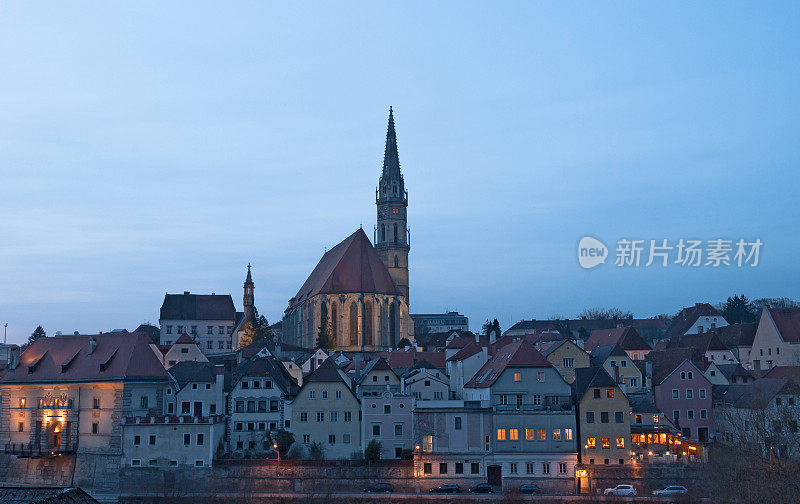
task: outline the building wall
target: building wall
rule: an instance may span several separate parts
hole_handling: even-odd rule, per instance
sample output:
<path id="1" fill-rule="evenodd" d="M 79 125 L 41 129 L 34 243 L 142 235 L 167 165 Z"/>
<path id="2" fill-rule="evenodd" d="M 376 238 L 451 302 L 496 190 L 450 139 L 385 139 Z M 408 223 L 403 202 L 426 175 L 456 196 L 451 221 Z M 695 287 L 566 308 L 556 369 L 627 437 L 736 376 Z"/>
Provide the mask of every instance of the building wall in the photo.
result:
<path id="1" fill-rule="evenodd" d="M 410 396 L 389 392 L 385 392 L 378 396 L 362 397 L 361 406 L 361 447 L 362 451 L 366 448 L 369 442 L 374 439 L 382 443 L 382 459 L 401 458 L 403 450 L 411 450 L 413 446 L 413 400 Z M 377 433 L 373 430 L 376 425 L 379 430 Z M 389 411 L 385 410 L 388 405 Z"/>
<path id="2" fill-rule="evenodd" d="M 468 317 L 457 313 L 448 313 L 446 314 L 411 314 L 414 324 L 414 329 L 417 334 L 441 332 L 456 330 L 469 330 L 469 324 Z"/>
<path id="3" fill-rule="evenodd" d="M 619 387 L 590 387 L 581 398 L 577 414 L 580 427 L 580 436 L 579 445 L 582 452 L 582 463 L 587 464 L 624 464 L 629 462 L 631 433 L 630 426 L 630 406 L 627 398 Z M 607 438 L 608 446 L 603 445 Z"/>
<path id="4" fill-rule="evenodd" d="M 312 442 L 321 443 L 325 448 L 325 456 L 329 459 L 348 459 L 354 451 L 360 451 L 361 443 L 359 419 L 360 403 L 345 384 L 341 382 L 307 382 L 292 403 L 292 429 L 296 442 L 307 447 Z M 350 413 L 351 419 L 347 422 L 345 413 Z M 330 435 L 335 436 L 334 443 L 330 443 Z M 332 419 L 331 413 L 336 413 L 336 421 Z M 322 413 L 322 420 L 318 421 L 318 413 Z M 302 421 L 303 413 L 307 414 L 306 420 Z M 338 391 L 341 397 L 336 397 Z"/>
<path id="5" fill-rule="evenodd" d="M 447 376 L 441 371 L 426 372 L 417 373 L 413 376 L 406 379 L 405 386 L 406 393 L 418 400 L 443 400 L 448 399 L 449 389 L 447 381 Z M 437 378 L 436 373 L 442 375 Z"/>
<path id="6" fill-rule="evenodd" d="M 168 369 L 179 362 L 187 361 L 208 362 L 208 360 L 202 352 L 200 348 L 197 344 L 173 344 L 172 346 L 165 354 L 157 353 L 165 368 Z"/>
<path id="7" fill-rule="evenodd" d="M 699 434 L 698 429 L 706 429 L 710 438 L 713 434 L 714 428 L 712 402 L 712 385 L 699 370 L 688 361 L 685 361 L 660 384 L 654 387 L 654 393 L 657 406 L 673 424 L 682 429 L 688 429 L 688 437 L 695 441 L 699 440 Z M 675 421 L 674 411 L 679 411 L 679 421 Z M 691 398 L 687 399 L 687 390 L 691 390 Z M 706 410 L 706 419 L 702 418 L 702 410 Z M 677 398 L 673 398 L 673 390 L 677 391 Z M 681 373 L 685 373 L 683 379 Z M 691 414 L 692 419 L 688 418 Z"/>
<path id="8" fill-rule="evenodd" d="M 560 346 L 545 357 L 548 359 L 569 384 L 575 381 L 575 369 L 580 368 L 589 367 L 590 357 L 586 352 L 570 341 L 560 345 Z M 572 359 L 573 365 L 571 366 L 565 365 L 567 359 Z"/>
<path id="9" fill-rule="evenodd" d="M 161 331 L 161 344 L 172 344 L 185 332 L 194 338 L 203 353 L 210 354 L 224 353 L 232 351 L 233 343 L 233 331 L 235 324 L 235 320 L 168 320 L 159 320 Z M 213 334 L 208 334 L 208 326 L 211 326 Z M 223 330 L 224 334 L 220 334 L 219 327 L 225 328 Z M 218 344 L 222 342 L 224 348 L 220 349 Z M 208 342 L 211 342 L 212 348 L 208 348 Z M 182 331 L 179 330 L 182 325 Z M 191 330 L 194 326 L 195 330 Z"/>
<path id="10" fill-rule="evenodd" d="M 709 329 L 723 327 L 729 325 L 723 316 L 700 316 L 695 322 L 684 334 L 697 334 L 701 332 L 707 332 Z"/>
<path id="11" fill-rule="evenodd" d="M 643 392 L 646 386 L 644 377 L 641 371 L 635 364 L 633 360 L 627 355 L 623 356 L 611 356 L 603 363 L 603 367 L 612 378 L 616 378 L 615 365 L 618 370 L 621 388 L 626 393 L 638 393 Z"/>
<path id="12" fill-rule="evenodd" d="M 225 430 L 224 417 L 220 416 L 194 421 L 186 417 L 174 417 L 162 418 L 160 423 L 155 423 L 155 417 L 142 418 L 140 423 L 127 421 L 123 426 L 123 452 L 122 465 L 133 467 L 164 467 L 179 466 L 207 467 L 211 465 L 216 450 L 223 439 Z"/>
<path id="13" fill-rule="evenodd" d="M 286 397 L 282 390 L 275 384 L 271 377 L 246 376 L 241 379 L 229 393 L 228 450 L 234 452 L 240 452 L 248 451 L 252 453 L 272 452 L 271 446 L 263 444 L 269 439 L 270 434 L 286 427 L 285 420 L 292 418 L 286 415 Z M 259 382 L 259 388 L 253 387 L 255 381 Z M 247 388 L 242 387 L 246 381 Z"/>
<path id="14" fill-rule="evenodd" d="M 800 344 L 792 344 L 783 341 L 777 328 L 768 311 L 763 309 L 754 338 L 752 349 L 749 356 L 749 365 L 744 366 L 754 370 L 758 369 L 765 370 L 777 366 L 800 366 Z"/>

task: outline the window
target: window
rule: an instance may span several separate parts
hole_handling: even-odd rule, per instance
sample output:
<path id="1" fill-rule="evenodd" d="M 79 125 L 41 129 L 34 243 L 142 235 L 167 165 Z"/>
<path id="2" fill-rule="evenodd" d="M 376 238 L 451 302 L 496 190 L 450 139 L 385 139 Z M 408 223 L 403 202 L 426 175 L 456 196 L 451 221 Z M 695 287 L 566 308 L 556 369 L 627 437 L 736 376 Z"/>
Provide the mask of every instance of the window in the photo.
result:
<path id="1" fill-rule="evenodd" d="M 139 459 L 132 459 L 131 461 L 131 465 L 137 467 L 141 465 L 141 460 Z"/>
<path id="2" fill-rule="evenodd" d="M 627 367 L 627 361 L 624 360 L 620 362 L 620 367 L 625 368 Z"/>
<path id="3" fill-rule="evenodd" d="M 573 439 L 573 431 L 571 428 L 568 428 L 564 429 L 564 438 L 565 440 L 570 441 Z"/>
<path id="4" fill-rule="evenodd" d="M 462 428 L 462 418 L 460 417 L 455 417 L 454 420 L 454 426 L 455 430 L 461 430 Z"/>
<path id="5" fill-rule="evenodd" d="M 539 394 L 533 396 L 533 404 L 536 406 L 540 406 L 541 404 L 541 395 L 537 395 Z"/>
<path id="6" fill-rule="evenodd" d="M 395 423 L 394 428 L 395 437 L 402 437 L 403 433 L 403 425 L 401 424 L 396 424 Z"/>
<path id="7" fill-rule="evenodd" d="M 172 334 L 172 327 L 173 326 L 170 325 L 166 326 L 166 334 Z"/>
<path id="8" fill-rule="evenodd" d="M 100 409 L 100 398 L 95 397 L 94 399 L 93 397 L 93 409 Z M 24 407 L 24 399 L 21 399 L 21 406 L 19 407 Z"/>
<path id="9" fill-rule="evenodd" d="M 660 418 L 658 414 L 654 414 L 656 415 L 653 415 L 653 423 L 655 423 L 656 424 L 660 422 Z"/>
<path id="10" fill-rule="evenodd" d="M 687 411 L 687 419 L 689 420 L 693 420 L 694 418 L 694 410 L 690 410 L 692 409 L 688 410 Z"/>
<path id="11" fill-rule="evenodd" d="M 177 332 L 182 334 L 184 331 L 184 326 L 182 325 L 178 325 L 177 328 Z"/>
<path id="12" fill-rule="evenodd" d="M 204 464 L 204 460 L 200 459 L 196 459 L 195 462 L 195 467 L 202 467 L 206 464 Z"/>
<path id="13" fill-rule="evenodd" d="M 706 389 L 699 389 L 698 394 L 700 399 L 705 399 L 706 397 Z"/>
<path id="14" fill-rule="evenodd" d="M 303 443 L 309 443 L 310 441 L 310 435 L 308 434 L 304 434 L 303 437 Z"/>
<path id="15" fill-rule="evenodd" d="M 562 367 L 565 368 L 574 368 L 574 358 L 564 358 L 562 362 Z"/>
<path id="16" fill-rule="evenodd" d="M 307 412 L 301 412 L 300 415 L 300 422 L 307 422 L 308 420 L 308 416 Z"/>
<path id="17" fill-rule="evenodd" d="M 537 436 L 538 440 L 546 440 L 546 430 L 544 429 L 538 429 Z"/>
<path id="18" fill-rule="evenodd" d="M 225 341 L 223 340 L 219 340 L 218 343 L 218 349 L 223 350 L 224 348 Z"/>
<path id="19" fill-rule="evenodd" d="M 593 396 L 595 399 L 599 399 L 601 397 L 601 393 L 600 389 L 593 389 Z"/>
<path id="20" fill-rule="evenodd" d="M 149 445 L 155 445 L 156 443 L 156 435 L 151 435 L 153 434 L 149 435 L 149 441 L 148 439 Z"/>
<path id="21" fill-rule="evenodd" d="M 693 399 L 693 389 L 686 389 L 685 393 L 686 399 Z"/>
<path id="22" fill-rule="evenodd" d="M 553 429 L 553 439 L 554 441 L 558 441 L 561 440 L 561 429 Z"/>
<path id="23" fill-rule="evenodd" d="M 257 405 L 258 412 L 266 412 L 267 410 L 267 401 L 265 400 L 259 400 L 258 403 L 258 407 Z"/>
<path id="24" fill-rule="evenodd" d="M 518 440 L 518 429 L 514 428 L 510 429 L 509 430 L 509 436 L 510 440 Z"/>
<path id="25" fill-rule="evenodd" d="M 534 440 L 535 438 L 535 433 L 534 429 L 528 428 L 526 428 L 525 431 L 526 440 Z"/>
<path id="26" fill-rule="evenodd" d="M 259 380 L 254 380 L 252 383 L 252 388 L 256 389 L 260 389 L 261 387 L 261 381 Z"/>
<path id="27" fill-rule="evenodd" d="M 352 413 L 348 411 L 346 412 L 344 412 L 344 421 L 346 422 L 350 422 L 352 419 Z"/>
<path id="28" fill-rule="evenodd" d="M 624 421 L 624 419 L 623 412 L 615 412 L 615 422 L 618 423 L 623 423 Z"/>
<path id="29" fill-rule="evenodd" d="M 447 474 L 448 472 L 448 464 L 445 462 L 441 462 L 443 463 L 439 463 L 439 474 Z"/>
<path id="30" fill-rule="evenodd" d="M 339 390 L 338 389 L 335 393 L 335 398 L 337 399 L 341 399 L 342 397 L 342 392 Z"/>
<path id="31" fill-rule="evenodd" d="M 507 405 L 507 396 L 505 395 L 500 395 L 499 397 L 499 401 L 500 405 Z"/>
<path id="32" fill-rule="evenodd" d="M 517 473 L 517 464 L 515 463 L 510 463 L 510 472 L 513 473 Z"/>
<path id="33" fill-rule="evenodd" d="M 521 373 L 519 372 L 515 372 L 513 376 L 515 382 L 520 382 L 521 380 Z"/>
<path id="34" fill-rule="evenodd" d="M 330 414 L 330 422 L 337 422 L 338 420 L 338 412 L 336 411 L 331 411 Z"/>
<path id="35" fill-rule="evenodd" d="M 596 444 L 596 438 L 592 437 L 588 438 L 587 439 L 587 444 L 586 442 L 587 448 L 595 448 Z"/>
<path id="36" fill-rule="evenodd" d="M 607 399 L 608 398 L 614 398 L 614 389 L 610 388 L 606 390 Z"/>
<path id="37" fill-rule="evenodd" d="M 243 429 L 243 423 L 241 422 L 237 422 L 235 425 L 235 430 L 238 431 L 242 431 Z"/>
<path id="38" fill-rule="evenodd" d="M 372 435 L 375 437 L 379 437 L 381 428 L 380 424 L 373 424 L 372 427 Z"/>
<path id="39" fill-rule="evenodd" d="M 24 432 L 24 422 L 18 422 L 18 432 Z"/>
<path id="40" fill-rule="evenodd" d="M 610 438 L 603 438 L 601 439 L 602 447 L 603 449 L 607 449 L 610 448 Z"/>
<path id="41" fill-rule="evenodd" d="M 586 423 L 594 423 L 595 421 L 595 413 L 591 411 L 587 411 L 586 414 Z"/>
<path id="42" fill-rule="evenodd" d="M 523 404 L 523 395 L 521 394 L 517 394 L 516 397 L 516 405 L 517 409 L 521 408 Z"/>
<path id="43" fill-rule="evenodd" d="M 502 441 L 506 440 L 506 433 L 505 429 L 497 429 L 497 439 L 498 441 Z"/>
<path id="44" fill-rule="evenodd" d="M 545 372 L 543 371 L 538 371 L 537 374 L 537 381 L 540 382 L 544 382 L 545 380 Z"/>
<path id="45" fill-rule="evenodd" d="M 635 423 L 637 424 L 641 424 L 642 422 L 642 416 L 641 414 L 637 414 L 636 416 L 635 414 Z"/>
<path id="46" fill-rule="evenodd" d="M 545 474 L 550 474 L 550 463 L 542 463 L 542 473 Z"/>
<path id="47" fill-rule="evenodd" d="M 186 401 L 182 402 L 181 403 L 181 414 L 189 414 L 190 412 L 190 402 Z M 237 411 L 239 411 L 238 407 L 239 403 L 244 403 L 242 401 L 238 401 L 237 404 Z"/>
<path id="48" fill-rule="evenodd" d="M 601 412 L 600 415 L 600 419 L 601 423 L 609 423 L 609 413 L 607 412 Z"/>
<path id="49" fill-rule="evenodd" d="M 479 463 L 475 462 L 472 462 L 471 465 L 471 471 L 470 469 L 471 474 L 479 474 L 480 470 L 479 467 Z"/>
<path id="50" fill-rule="evenodd" d="M 146 396 L 142 396 L 140 399 L 140 407 L 143 409 L 147 409 L 148 407 L 148 397 Z"/>
<path id="51" fill-rule="evenodd" d="M 634 388 L 638 387 L 638 379 L 634 377 L 631 377 L 629 380 L 630 387 Z"/>
<path id="52" fill-rule="evenodd" d="M 433 450 L 433 437 L 432 435 L 428 435 L 423 437 L 423 451 L 426 452 L 432 452 Z"/>
<path id="53" fill-rule="evenodd" d="M 315 398 L 315 392 L 314 390 L 310 390 L 309 393 L 309 399 L 314 400 Z"/>
<path id="54" fill-rule="evenodd" d="M 211 325 L 207 326 L 207 335 L 213 335 L 213 326 L 209 326 Z"/>
<path id="55" fill-rule="evenodd" d="M 197 326 L 193 326 L 195 325 L 191 326 L 191 334 L 194 336 L 198 335 L 197 334 Z"/>
<path id="56" fill-rule="evenodd" d="M 678 399 L 679 397 L 679 393 L 678 389 L 672 389 L 672 399 Z"/>
<path id="57" fill-rule="evenodd" d="M 432 474 L 432 463 L 428 462 L 427 462 L 423 464 L 423 470 L 424 474 Z"/>
<path id="58" fill-rule="evenodd" d="M 98 422 L 94 422 L 93 421 L 91 430 L 92 434 L 98 434 L 99 432 L 99 424 Z"/>
<path id="59" fill-rule="evenodd" d="M 674 422 L 678 422 L 680 419 L 680 411 L 678 410 L 673 410 L 673 418 Z"/>
<path id="60" fill-rule="evenodd" d="M 328 397 L 328 395 L 327 390 L 323 390 L 322 393 L 322 399 L 327 399 Z"/>
<path id="61" fill-rule="evenodd" d="M 623 437 L 620 437 L 616 438 L 616 447 L 619 448 L 624 448 L 625 446 L 625 442 Z"/>
<path id="62" fill-rule="evenodd" d="M 527 463 L 526 464 L 526 473 L 529 474 L 533 474 L 534 472 L 534 464 L 529 462 Z"/>
<path id="63" fill-rule="evenodd" d="M 705 409 L 701 409 L 700 412 L 700 418 L 704 420 L 707 419 L 707 410 Z"/>
<path id="64" fill-rule="evenodd" d="M 184 441 L 184 445 L 188 446 L 191 442 L 191 436 L 189 433 L 185 433 L 183 443 Z"/>
<path id="65" fill-rule="evenodd" d="M 329 436 L 328 443 L 332 445 L 336 443 L 336 439 L 334 434 L 329 434 Z"/>
<path id="66" fill-rule="evenodd" d="M 324 411 L 318 411 L 316 414 L 316 418 L 317 422 L 324 422 L 324 418 L 325 416 Z"/>
<path id="67" fill-rule="evenodd" d="M 204 443 L 204 434 L 200 433 L 199 432 L 196 436 L 196 444 L 199 445 L 203 445 Z"/>
<path id="68" fill-rule="evenodd" d="M 613 368 L 616 367 L 616 362 L 615 360 L 611 360 L 610 362 L 610 366 Z"/>
<path id="69" fill-rule="evenodd" d="M 384 407 L 384 414 L 391 414 L 391 405 L 387 404 L 385 404 Z"/>

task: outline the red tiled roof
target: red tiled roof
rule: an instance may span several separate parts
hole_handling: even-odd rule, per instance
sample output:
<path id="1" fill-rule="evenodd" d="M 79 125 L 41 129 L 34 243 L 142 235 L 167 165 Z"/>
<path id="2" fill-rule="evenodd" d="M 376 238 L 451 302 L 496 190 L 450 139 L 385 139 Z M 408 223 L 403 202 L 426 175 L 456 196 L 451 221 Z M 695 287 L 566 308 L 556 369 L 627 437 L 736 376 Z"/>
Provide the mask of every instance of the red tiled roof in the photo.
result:
<path id="1" fill-rule="evenodd" d="M 413 347 L 408 350 L 398 350 L 379 352 L 374 355 L 377 357 L 381 357 L 385 358 L 392 369 L 404 369 L 412 367 L 415 363 L 424 360 L 428 361 L 432 365 L 439 369 L 443 369 L 446 367 L 445 362 L 445 352 L 432 352 L 416 351 Z"/>
<path id="2" fill-rule="evenodd" d="M 400 295 L 399 291 L 392 280 L 386 267 L 379 257 L 375 249 L 361 228 L 323 255 L 319 262 L 291 302 L 288 309 L 318 294 L 325 293 L 376 293 Z"/>
<path id="3" fill-rule="evenodd" d="M 106 333 L 97 335 L 56 336 L 37 339 L 22 353 L 19 364 L 14 370 L 10 370 L 2 379 L 2 383 L 22 383 L 80 381 L 143 380 L 168 380 L 167 372 L 150 347 L 150 337 L 144 333 Z M 90 355 L 90 338 L 94 338 L 96 346 Z"/>
<path id="4" fill-rule="evenodd" d="M 704 353 L 707 351 L 719 351 L 730 350 L 720 341 L 715 332 L 705 332 L 701 334 L 692 334 L 677 336 L 667 341 L 667 348 L 696 348 Z"/>
<path id="5" fill-rule="evenodd" d="M 484 388 L 492 386 L 507 367 L 552 367 L 551 363 L 529 342 L 523 339 L 515 341 L 499 348 L 496 353 L 464 386 L 470 388 Z"/>
<path id="6" fill-rule="evenodd" d="M 719 312 L 712 306 L 708 303 L 696 303 L 694 306 L 683 308 L 673 320 L 664 335 L 666 339 L 685 334 L 697 320 L 700 317 L 721 316 Z"/>
<path id="7" fill-rule="evenodd" d="M 800 308 L 768 308 L 768 311 L 778 330 L 782 339 L 786 342 L 793 343 L 800 343 Z"/>
<path id="8" fill-rule="evenodd" d="M 194 341 L 188 334 L 184 332 L 175 342 L 174 344 L 192 344 L 196 343 Z"/>
<path id="9" fill-rule="evenodd" d="M 800 379 L 800 366 L 775 366 L 768 371 L 763 377 L 766 378 L 781 378 Z"/>
<path id="10" fill-rule="evenodd" d="M 719 339 L 721 343 L 729 347 L 746 346 L 744 347 L 752 346 L 757 328 L 757 324 L 753 323 L 736 324 L 709 329 L 708 333 L 715 333 Z"/>
<path id="11" fill-rule="evenodd" d="M 610 329 L 600 329 L 592 331 L 584 346 L 585 350 L 590 353 L 595 347 L 619 344 L 623 350 L 651 350 L 650 346 L 639 334 L 634 327 L 626 326 L 628 327 L 622 327 Z"/>
<path id="12" fill-rule="evenodd" d="M 160 320 L 234 320 L 236 312 L 231 295 L 200 295 L 187 292 L 183 294 L 166 294 L 160 312 Z"/>

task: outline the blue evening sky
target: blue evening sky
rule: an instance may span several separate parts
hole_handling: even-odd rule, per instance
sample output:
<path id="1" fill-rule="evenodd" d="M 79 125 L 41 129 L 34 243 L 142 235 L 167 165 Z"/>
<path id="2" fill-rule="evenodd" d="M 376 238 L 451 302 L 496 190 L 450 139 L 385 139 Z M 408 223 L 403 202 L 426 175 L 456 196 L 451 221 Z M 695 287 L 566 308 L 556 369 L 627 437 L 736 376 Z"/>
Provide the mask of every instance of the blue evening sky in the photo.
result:
<path id="1" fill-rule="evenodd" d="M 497 316 L 504 328 L 522 318 L 573 315 L 585 307 L 616 306 L 643 316 L 672 312 L 698 301 L 716 302 L 741 291 L 750 297 L 800 297 L 799 171 L 800 151 L 800 5 L 796 2 L 251 2 L 3 2 L 0 6 L 0 323 L 9 322 L 9 341 L 22 342 L 39 323 L 51 334 L 128 328 L 157 319 L 164 292 L 232 293 L 239 309 L 246 263 L 253 262 L 257 307 L 275 322 L 324 251 L 363 225 L 371 237 L 376 216 L 374 194 L 382 159 L 388 106 L 395 107 L 401 165 L 410 199 L 412 312 L 456 309 L 469 316 L 474 330 L 484 318 Z M 613 248 L 618 238 L 663 239 L 760 238 L 764 243 L 757 268 L 617 268 L 611 261 L 591 271 L 578 267 L 576 245 L 584 234 L 597 237 Z"/>

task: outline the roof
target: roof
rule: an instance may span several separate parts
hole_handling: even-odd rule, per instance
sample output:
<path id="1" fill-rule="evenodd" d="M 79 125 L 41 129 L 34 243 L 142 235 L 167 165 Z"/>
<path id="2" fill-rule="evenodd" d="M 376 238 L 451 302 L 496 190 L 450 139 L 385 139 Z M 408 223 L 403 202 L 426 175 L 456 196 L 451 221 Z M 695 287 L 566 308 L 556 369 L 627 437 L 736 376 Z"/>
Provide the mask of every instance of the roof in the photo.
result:
<path id="1" fill-rule="evenodd" d="M 783 341 L 791 343 L 800 343 L 800 308 L 766 308 L 774 322 Z"/>
<path id="2" fill-rule="evenodd" d="M 385 358 L 392 369 L 406 369 L 421 361 L 427 361 L 433 368 L 442 369 L 446 368 L 444 352 L 434 352 L 418 351 L 413 348 L 406 350 L 381 351 L 374 355 Z"/>
<path id="3" fill-rule="evenodd" d="M 460 349 L 466 347 L 470 343 L 476 343 L 476 335 L 468 331 L 453 331 L 449 333 L 456 332 L 460 333 L 447 344 L 446 349 Z M 477 335 L 477 340 L 484 346 L 489 344 L 489 337 L 486 335 Z"/>
<path id="4" fill-rule="evenodd" d="M 575 380 L 573 384 L 576 399 L 580 400 L 589 388 L 598 387 L 619 387 L 610 376 L 601 366 L 594 365 L 584 368 L 579 368 L 575 369 Z"/>
<path id="5" fill-rule="evenodd" d="M 323 363 L 318 366 L 316 370 L 309 375 L 304 380 L 304 388 L 307 383 L 323 382 L 343 382 L 350 387 L 350 383 L 345 378 L 342 371 L 335 365 L 331 359 L 326 359 Z"/>
<path id="6" fill-rule="evenodd" d="M 400 168 L 397 144 L 395 127 L 392 108 L 390 106 L 384 157 L 382 173 L 382 178 L 393 178 L 397 179 L 401 178 Z"/>
<path id="7" fill-rule="evenodd" d="M 451 335 L 455 334 L 454 339 L 467 338 L 475 340 L 475 334 L 467 330 L 456 329 L 456 330 L 437 332 L 415 335 L 414 339 L 418 346 L 425 347 L 442 347 L 449 346 L 447 342 Z"/>
<path id="8" fill-rule="evenodd" d="M 141 324 L 132 332 L 140 333 L 144 333 L 148 334 L 154 344 L 160 342 L 160 329 L 157 327 L 150 324 Z"/>
<path id="9" fill-rule="evenodd" d="M 651 346 L 644 340 L 634 327 L 621 327 L 610 329 L 600 329 L 592 331 L 584 346 L 585 351 L 590 352 L 596 347 L 602 345 L 610 345 L 619 344 L 623 350 L 652 350 Z"/>
<path id="10" fill-rule="evenodd" d="M 800 379 L 800 366 L 775 366 L 768 371 L 764 374 L 764 378 L 781 378 Z"/>
<path id="11" fill-rule="evenodd" d="M 631 410 L 635 413 L 662 413 L 656 406 L 652 396 L 649 394 L 632 394 L 628 396 Z"/>
<path id="12" fill-rule="evenodd" d="M 485 363 L 483 367 L 463 386 L 469 388 L 484 388 L 492 386 L 502 374 L 505 369 L 509 367 L 513 368 L 518 367 L 552 367 L 551 363 L 528 341 L 521 339 L 508 344 L 498 349 L 495 355 Z"/>
<path id="13" fill-rule="evenodd" d="M 685 334 L 697 320 L 699 317 L 712 316 L 721 316 L 719 312 L 712 306 L 708 303 L 697 303 L 693 306 L 683 308 L 671 322 L 664 335 L 666 339 Z"/>
<path id="14" fill-rule="evenodd" d="M 667 341 L 666 348 L 694 348 L 704 353 L 710 351 L 729 351 L 729 348 L 720 341 L 715 332 L 706 332 L 698 334 L 689 334 L 676 336 Z"/>
<path id="15" fill-rule="evenodd" d="M 358 230 L 324 254 L 317 265 L 290 303 L 288 310 L 319 294 L 358 293 L 378 293 L 394 295 L 401 295 L 391 278 L 386 267 L 379 257 L 375 249 L 362 229 Z"/>
<path id="16" fill-rule="evenodd" d="M 208 362 L 188 361 L 181 361 L 172 366 L 168 371 L 178 384 L 180 390 L 187 384 L 191 382 L 204 383 L 212 383 L 216 381 L 217 373 L 216 366 Z"/>
<path id="17" fill-rule="evenodd" d="M 0 488 L 0 502 L 7 504 L 96 504 L 100 503 L 83 490 L 79 488 L 37 487 L 29 486 L 21 487 L 4 486 Z"/>
<path id="18" fill-rule="evenodd" d="M 4 383 L 30 383 L 76 381 L 145 380 L 168 380 L 169 376 L 158 358 L 151 348 L 149 335 L 142 333 L 106 333 L 97 335 L 81 335 L 59 336 L 40 338 L 33 342 L 21 355 L 19 365 L 14 369 L 7 372 L 0 381 Z M 90 344 L 92 340 L 97 343 L 90 354 Z"/>
<path id="19" fill-rule="evenodd" d="M 713 329 L 709 329 L 708 333 L 714 333 L 719 339 L 722 344 L 728 347 L 736 347 L 740 346 L 747 347 L 752 347 L 758 324 L 752 323 L 750 324 L 736 324 L 719 327 Z"/>
<path id="20" fill-rule="evenodd" d="M 201 295 L 185 292 L 181 294 L 166 294 L 160 312 L 160 320 L 236 320 L 236 310 L 231 295 Z"/>
<path id="21" fill-rule="evenodd" d="M 792 394 L 793 395 L 800 395 L 800 385 L 793 381 L 787 378 L 762 378 L 750 384 L 742 385 L 729 385 L 719 390 L 715 395 L 715 400 L 732 406 L 736 408 L 759 409 L 763 408 L 769 404 L 776 395 Z"/>
<path id="22" fill-rule="evenodd" d="M 187 333 L 183 333 L 175 342 L 174 344 L 195 344 L 195 342 Z"/>
<path id="23" fill-rule="evenodd" d="M 730 380 L 735 377 L 753 378 L 752 374 L 747 370 L 739 363 L 719 364 L 714 363 L 726 379 Z"/>
<path id="24" fill-rule="evenodd" d="M 382 357 L 378 357 L 369 361 L 362 369 L 361 372 L 356 379 L 356 382 L 360 384 L 366 377 L 370 372 L 375 371 L 389 371 L 397 376 L 393 369 L 389 365 L 386 359 Z"/>
<path id="25" fill-rule="evenodd" d="M 283 364 L 272 356 L 263 357 L 258 355 L 255 355 L 242 362 L 234 368 L 232 374 L 231 389 L 244 377 L 271 377 L 274 383 L 285 393 L 290 395 L 294 393 L 297 386 L 295 379 L 289 373 Z"/>
<path id="26" fill-rule="evenodd" d="M 645 361 L 651 362 L 653 369 L 652 382 L 654 386 L 658 385 L 685 361 L 690 361 L 697 367 L 697 362 L 702 362 L 702 356 L 696 349 L 690 348 L 673 348 L 660 351 L 654 351 L 647 354 Z"/>
<path id="27" fill-rule="evenodd" d="M 604 345 L 595 347 L 590 355 L 599 365 L 603 365 L 609 357 L 627 357 L 627 353 L 617 344 L 612 345 Z"/>

